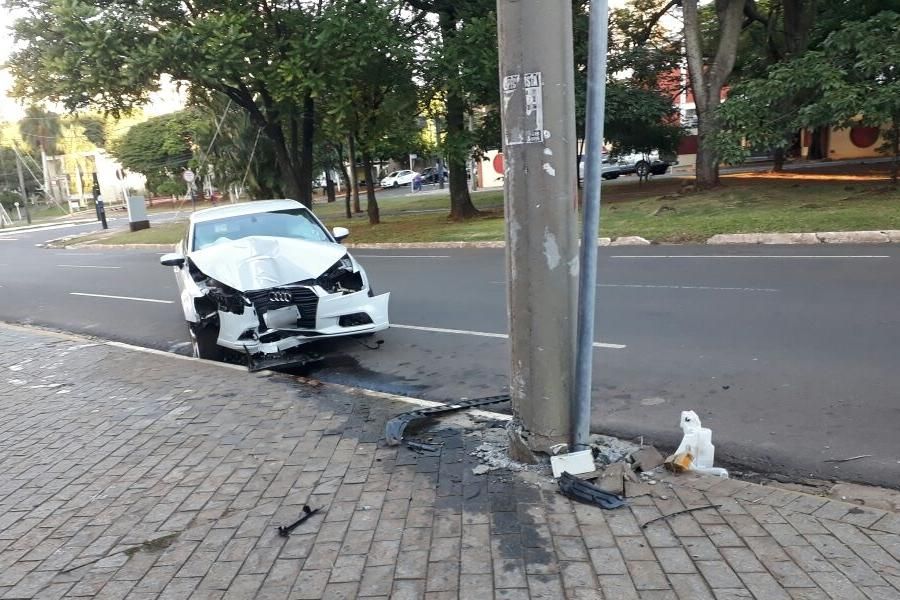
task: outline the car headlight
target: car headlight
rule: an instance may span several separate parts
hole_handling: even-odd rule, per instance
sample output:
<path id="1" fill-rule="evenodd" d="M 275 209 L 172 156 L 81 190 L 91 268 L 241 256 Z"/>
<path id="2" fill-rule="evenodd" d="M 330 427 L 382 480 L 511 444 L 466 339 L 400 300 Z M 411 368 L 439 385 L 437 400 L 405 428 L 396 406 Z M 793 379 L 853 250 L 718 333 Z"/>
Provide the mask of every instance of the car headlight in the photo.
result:
<path id="1" fill-rule="evenodd" d="M 354 271 L 354 265 L 352 260 L 349 255 L 345 255 L 321 275 L 316 282 L 324 289 L 330 293 L 351 293 L 360 291 L 363 286 L 362 274 Z"/>

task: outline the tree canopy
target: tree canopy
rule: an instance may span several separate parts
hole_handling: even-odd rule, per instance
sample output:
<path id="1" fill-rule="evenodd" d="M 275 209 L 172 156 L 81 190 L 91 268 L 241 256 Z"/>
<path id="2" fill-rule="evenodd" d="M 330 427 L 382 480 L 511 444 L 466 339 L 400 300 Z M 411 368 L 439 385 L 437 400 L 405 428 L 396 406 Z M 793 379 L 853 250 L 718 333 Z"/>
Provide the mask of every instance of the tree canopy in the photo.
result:
<path id="1" fill-rule="evenodd" d="M 730 159 L 738 162 L 746 153 L 747 145 L 768 147 L 787 144 L 782 132 L 827 125 L 841 127 L 866 126 L 884 129 L 882 150 L 891 152 L 895 158 L 892 179 L 897 181 L 897 161 L 900 156 L 900 42 L 900 12 L 884 11 L 864 21 L 851 21 L 832 33 L 816 48 L 801 54 L 792 60 L 775 65 L 767 71 L 765 78 L 752 79 L 736 87 L 722 110 L 725 131 L 719 140 L 724 152 L 730 152 Z M 794 101 L 796 109 L 786 113 L 773 113 L 770 108 Z"/>

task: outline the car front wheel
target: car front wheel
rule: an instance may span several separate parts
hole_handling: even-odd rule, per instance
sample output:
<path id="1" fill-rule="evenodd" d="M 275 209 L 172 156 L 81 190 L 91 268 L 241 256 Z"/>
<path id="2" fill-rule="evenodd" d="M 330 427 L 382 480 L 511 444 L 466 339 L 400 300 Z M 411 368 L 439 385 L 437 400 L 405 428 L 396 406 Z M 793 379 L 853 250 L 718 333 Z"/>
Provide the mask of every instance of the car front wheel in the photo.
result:
<path id="1" fill-rule="evenodd" d="M 635 166 L 635 173 L 641 178 L 645 178 L 649 173 L 649 164 L 644 160 L 638 162 Z"/>
<path id="2" fill-rule="evenodd" d="M 217 328 L 189 323 L 189 328 L 194 359 L 195 358 L 218 361 L 222 359 L 223 355 L 223 349 L 217 343 L 218 333 Z"/>

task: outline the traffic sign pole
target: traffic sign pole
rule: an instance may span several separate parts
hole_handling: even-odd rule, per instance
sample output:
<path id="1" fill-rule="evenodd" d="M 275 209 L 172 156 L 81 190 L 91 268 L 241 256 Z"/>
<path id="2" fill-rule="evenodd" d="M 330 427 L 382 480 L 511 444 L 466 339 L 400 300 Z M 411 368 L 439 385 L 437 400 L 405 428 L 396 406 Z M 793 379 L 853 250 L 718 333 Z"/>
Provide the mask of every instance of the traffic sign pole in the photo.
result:
<path id="1" fill-rule="evenodd" d="M 183 177 L 184 181 L 188 184 L 192 205 L 192 212 L 196 210 L 196 197 L 194 184 L 195 178 L 194 172 L 188 169 L 183 172 Z"/>

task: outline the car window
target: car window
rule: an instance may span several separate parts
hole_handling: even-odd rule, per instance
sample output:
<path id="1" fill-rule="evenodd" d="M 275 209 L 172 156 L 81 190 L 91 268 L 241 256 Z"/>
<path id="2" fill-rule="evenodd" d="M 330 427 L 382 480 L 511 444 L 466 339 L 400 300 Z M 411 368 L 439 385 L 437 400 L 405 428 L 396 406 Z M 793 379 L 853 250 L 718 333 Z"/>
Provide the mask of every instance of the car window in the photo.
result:
<path id="1" fill-rule="evenodd" d="M 397 173 L 396 171 L 391 173 L 386 177 L 391 178 L 395 177 L 398 175 L 398 171 Z"/>
<path id="2" fill-rule="evenodd" d="M 290 209 L 286 210 L 249 214 L 196 223 L 194 227 L 193 250 L 200 250 L 222 242 L 241 239 L 252 236 L 260 236 L 281 237 L 314 241 L 332 241 L 328 234 L 305 209 Z"/>

